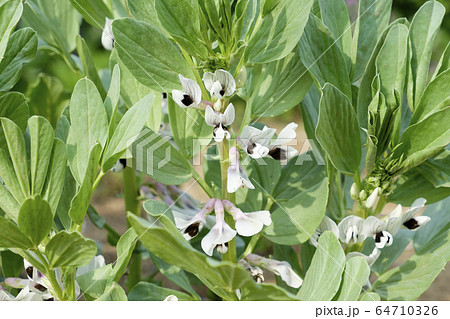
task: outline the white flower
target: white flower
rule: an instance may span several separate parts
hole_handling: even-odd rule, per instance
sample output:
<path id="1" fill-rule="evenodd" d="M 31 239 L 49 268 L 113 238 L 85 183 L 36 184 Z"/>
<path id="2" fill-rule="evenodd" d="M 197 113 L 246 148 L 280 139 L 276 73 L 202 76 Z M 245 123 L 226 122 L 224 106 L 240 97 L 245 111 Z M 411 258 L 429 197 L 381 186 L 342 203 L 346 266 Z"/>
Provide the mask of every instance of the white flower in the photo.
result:
<path id="1" fill-rule="evenodd" d="M 214 71 L 214 74 L 210 72 L 205 72 L 203 76 L 203 81 L 206 89 L 210 92 L 211 96 L 215 96 L 216 98 L 220 99 L 225 96 L 230 96 L 235 92 L 236 88 L 236 84 L 234 79 L 232 75 L 227 71 L 221 69 Z"/>
<path id="2" fill-rule="evenodd" d="M 244 236 L 252 236 L 260 232 L 265 224 L 267 227 L 272 222 L 269 211 L 260 211 L 248 213 L 244 213 L 232 203 L 224 199 L 223 203 L 226 210 L 232 214 L 235 221 L 235 226 L 237 231 L 239 235 Z"/>
<path id="3" fill-rule="evenodd" d="M 33 292 L 30 290 L 28 285 L 24 287 L 23 287 L 19 293 L 16 297 L 7 292 L 7 291 L 3 290 L 1 286 L 0 287 L 0 301 L 44 301 L 43 296 L 41 293 L 37 293 Z"/>
<path id="4" fill-rule="evenodd" d="M 177 218 L 175 219 L 176 225 L 180 230 L 186 240 L 189 240 L 195 237 L 202 229 L 206 222 L 206 216 L 211 213 L 214 208 L 216 200 L 211 198 L 205 205 L 195 216 L 188 220 L 184 220 Z"/>
<path id="5" fill-rule="evenodd" d="M 334 221 L 332 219 L 325 215 L 321 222 L 321 223 L 314 233 L 310 239 L 310 244 L 316 247 L 317 247 L 319 237 L 326 231 L 330 231 L 334 233 L 337 238 L 339 238 L 339 231 L 338 227 Z"/>
<path id="6" fill-rule="evenodd" d="M 225 137 L 229 140 L 231 136 L 227 127 L 233 123 L 235 118 L 235 111 L 234 107 L 232 103 L 230 103 L 227 108 L 223 114 L 219 112 L 214 111 L 211 106 L 207 105 L 205 112 L 205 120 L 208 125 L 214 127 L 213 135 L 216 142 L 221 142 Z"/>
<path id="7" fill-rule="evenodd" d="M 105 49 L 110 51 L 113 49 L 114 45 L 114 39 L 112 29 L 112 23 L 114 20 L 106 17 L 105 25 L 103 30 L 101 40 L 102 44 Z"/>
<path id="8" fill-rule="evenodd" d="M 244 128 L 239 138 L 239 142 L 241 147 L 246 150 L 247 154 L 254 159 L 262 158 L 268 155 L 277 160 L 282 160 L 289 159 L 299 154 L 293 147 L 282 145 L 285 144 L 296 138 L 296 128 L 299 126 L 293 122 L 284 127 L 276 139 L 272 143 L 271 140 L 277 130 L 269 128 L 266 126 L 261 130 L 251 126 L 248 126 Z"/>
<path id="9" fill-rule="evenodd" d="M 376 261 L 380 255 L 381 254 L 381 250 L 380 250 L 376 247 L 375 247 L 371 254 L 367 256 L 359 252 L 351 252 L 346 255 L 346 258 L 347 260 L 354 257 L 360 256 L 364 258 L 367 262 L 369 266 L 372 266 Z"/>
<path id="10" fill-rule="evenodd" d="M 127 159 L 123 158 L 120 158 L 111 169 L 112 172 L 117 173 L 122 172 L 126 166 L 127 162 Z"/>
<path id="11" fill-rule="evenodd" d="M 227 174 L 227 189 L 228 193 L 233 193 L 237 191 L 241 187 L 246 186 L 251 189 L 254 189 L 254 185 L 250 181 L 247 174 L 242 168 L 239 161 L 239 153 L 236 147 L 231 147 L 229 151 L 230 166 L 229 166 Z"/>
<path id="12" fill-rule="evenodd" d="M 285 261 L 279 261 L 262 257 L 254 254 L 250 254 L 246 256 L 246 260 L 251 264 L 264 268 L 272 272 L 276 275 L 280 276 L 283 281 L 289 286 L 295 288 L 299 288 L 302 284 L 302 280 L 292 269 L 291 265 Z"/>
<path id="13" fill-rule="evenodd" d="M 231 228 L 224 220 L 224 211 L 223 204 L 221 200 L 216 200 L 214 209 L 216 217 L 216 223 L 207 235 L 203 238 L 201 242 L 201 246 L 207 255 L 212 256 L 215 247 L 219 253 L 226 253 L 228 249 L 228 242 L 232 240 L 236 235 L 236 231 Z"/>
<path id="14" fill-rule="evenodd" d="M 163 301 L 178 301 L 178 298 L 174 295 L 170 295 L 166 297 Z"/>
<path id="15" fill-rule="evenodd" d="M 357 216 L 352 215 L 348 216 L 341 221 L 338 226 L 339 232 L 339 238 L 341 242 L 348 244 L 354 244 L 359 243 L 365 240 L 367 236 L 364 234 L 363 229 L 364 219 Z"/>
<path id="16" fill-rule="evenodd" d="M 381 190 L 378 186 L 371 194 L 367 199 L 365 204 L 367 208 L 372 208 L 374 205 L 376 201 Z"/>
<path id="17" fill-rule="evenodd" d="M 186 78 L 179 74 L 179 78 L 184 91 L 184 92 L 177 90 L 172 90 L 172 95 L 173 99 L 179 106 L 184 108 L 189 107 L 197 107 L 201 102 L 201 89 L 197 82 L 193 80 Z"/>
<path id="18" fill-rule="evenodd" d="M 370 216 L 364 221 L 363 230 L 366 236 L 374 238 L 376 247 L 380 249 L 385 248 L 383 247 L 392 245 L 393 240 L 393 236 L 388 230 L 389 223 L 384 222 L 380 220 L 374 216 Z"/>
<path id="19" fill-rule="evenodd" d="M 409 229 L 414 231 L 418 229 L 430 221 L 430 217 L 426 216 L 416 216 L 419 211 L 425 206 L 426 202 L 427 201 L 423 198 L 418 198 L 420 199 L 415 200 L 410 209 L 406 211 L 403 215 L 400 216 L 400 224 Z"/>

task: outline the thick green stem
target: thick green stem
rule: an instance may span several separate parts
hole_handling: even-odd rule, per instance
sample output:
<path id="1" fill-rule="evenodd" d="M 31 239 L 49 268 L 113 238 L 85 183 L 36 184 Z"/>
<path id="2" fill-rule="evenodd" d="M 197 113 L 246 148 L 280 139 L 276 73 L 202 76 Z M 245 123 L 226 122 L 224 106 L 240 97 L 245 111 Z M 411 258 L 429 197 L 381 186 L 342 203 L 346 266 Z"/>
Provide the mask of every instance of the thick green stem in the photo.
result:
<path id="1" fill-rule="evenodd" d="M 188 63 L 191 67 L 192 70 L 201 89 L 202 93 L 203 99 L 207 99 L 208 95 L 209 96 L 207 91 L 200 76 L 200 74 L 190 55 L 181 47 L 180 48 L 180 49 L 184 57 Z"/>
<path id="2" fill-rule="evenodd" d="M 53 270 L 50 266 L 45 257 L 38 248 L 34 250 L 34 251 L 40 260 L 45 269 L 43 272 L 49 281 L 52 287 L 51 287 L 54 293 L 55 293 L 58 300 L 62 301 L 66 300 L 66 299 L 62 290 L 56 278 L 55 274 Z M 28 258 L 27 259 L 31 262 Z"/>
<path id="3" fill-rule="evenodd" d="M 219 150 L 221 170 L 222 190 L 222 199 L 230 201 L 234 203 L 235 199 L 233 194 L 229 194 L 227 190 L 227 179 L 229 163 L 229 142 L 225 139 L 223 142 L 219 143 Z M 231 262 L 236 263 L 236 241 L 234 237 L 228 244 L 228 251 L 223 255 L 223 259 Z M 225 214 L 225 220 L 230 227 L 234 228 L 234 218 L 229 214 Z"/>
<path id="4" fill-rule="evenodd" d="M 125 205 L 126 211 L 131 213 L 137 216 L 140 216 L 140 210 L 139 191 L 136 178 L 135 170 L 130 167 L 126 167 L 123 171 L 123 179 L 124 195 Z M 129 274 L 127 280 L 127 286 L 129 292 L 135 285 L 141 281 L 141 268 L 142 258 L 141 254 L 138 249 L 135 248 L 132 255 L 130 262 L 129 269 Z"/>
<path id="5" fill-rule="evenodd" d="M 380 214 L 387 203 L 387 197 L 388 196 L 385 195 L 381 196 L 374 211 L 374 214 L 372 215 L 376 215 Z"/>
<path id="6" fill-rule="evenodd" d="M 251 239 L 244 252 L 241 256 L 240 259 L 246 258 L 245 257 L 253 252 L 258 242 L 261 237 L 261 233 L 257 233 L 259 234 L 254 235 Z"/>

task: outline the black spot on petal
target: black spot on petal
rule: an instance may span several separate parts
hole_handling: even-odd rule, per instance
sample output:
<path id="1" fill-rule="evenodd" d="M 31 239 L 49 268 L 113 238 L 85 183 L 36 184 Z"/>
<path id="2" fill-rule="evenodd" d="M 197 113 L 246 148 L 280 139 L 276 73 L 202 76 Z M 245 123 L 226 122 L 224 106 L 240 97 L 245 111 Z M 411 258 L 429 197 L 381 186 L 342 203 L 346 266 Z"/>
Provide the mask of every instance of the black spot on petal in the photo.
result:
<path id="1" fill-rule="evenodd" d="M 375 236 L 375 242 L 377 243 L 381 242 L 381 239 L 383 236 L 382 232 L 378 232 Z"/>
<path id="2" fill-rule="evenodd" d="M 30 266 L 26 268 L 26 272 L 29 278 L 32 278 L 33 276 L 33 268 L 34 267 Z"/>
<path id="3" fill-rule="evenodd" d="M 268 154 L 270 156 L 276 160 L 282 161 L 287 159 L 287 153 L 286 151 L 282 149 L 277 147 L 278 148 L 271 149 Z"/>
<path id="4" fill-rule="evenodd" d="M 184 233 L 189 235 L 191 238 L 195 237 L 198 233 L 200 228 L 200 224 L 201 223 L 197 222 L 190 225 L 185 229 Z"/>
<path id="5" fill-rule="evenodd" d="M 190 95 L 186 94 L 184 94 L 183 97 L 184 98 L 180 101 L 186 106 L 190 106 L 193 102 L 193 100 Z"/>
<path id="6" fill-rule="evenodd" d="M 35 284 L 34 287 L 36 289 L 40 291 L 40 292 L 44 292 L 47 291 L 47 288 L 44 286 L 40 284 Z"/>
<path id="7" fill-rule="evenodd" d="M 221 96 L 224 96 L 225 92 L 223 89 L 221 90 L 219 91 L 221 92 L 219 92 Z"/>
<path id="8" fill-rule="evenodd" d="M 414 218 L 413 218 L 403 223 L 404 226 L 411 230 L 414 229 L 418 228 L 420 225 L 418 224 L 416 219 Z"/>

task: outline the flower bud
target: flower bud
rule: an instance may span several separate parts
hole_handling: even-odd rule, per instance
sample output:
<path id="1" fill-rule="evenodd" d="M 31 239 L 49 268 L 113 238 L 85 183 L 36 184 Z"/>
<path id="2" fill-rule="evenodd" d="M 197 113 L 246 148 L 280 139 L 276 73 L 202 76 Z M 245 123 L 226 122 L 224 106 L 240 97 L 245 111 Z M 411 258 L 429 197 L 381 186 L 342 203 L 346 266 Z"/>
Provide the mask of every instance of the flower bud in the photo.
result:
<path id="1" fill-rule="evenodd" d="M 365 190 L 362 190 L 359 194 L 359 198 L 362 202 L 363 201 L 367 199 L 367 192 L 366 194 Z"/>
<path id="2" fill-rule="evenodd" d="M 359 195 L 358 188 L 356 184 L 357 183 L 353 183 L 350 190 L 350 195 L 353 200 L 357 200 L 359 199 Z"/>

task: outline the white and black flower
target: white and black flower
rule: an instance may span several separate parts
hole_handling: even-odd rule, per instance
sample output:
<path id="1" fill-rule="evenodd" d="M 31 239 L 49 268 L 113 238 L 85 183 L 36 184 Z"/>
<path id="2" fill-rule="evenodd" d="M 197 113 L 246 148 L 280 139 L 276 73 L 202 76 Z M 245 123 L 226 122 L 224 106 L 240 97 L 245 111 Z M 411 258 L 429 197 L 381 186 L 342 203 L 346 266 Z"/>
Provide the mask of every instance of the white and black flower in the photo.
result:
<path id="1" fill-rule="evenodd" d="M 228 242 L 232 240 L 236 235 L 236 231 L 231 228 L 224 220 L 224 209 L 223 204 L 221 200 L 216 200 L 214 205 L 214 209 L 216 217 L 216 224 L 212 228 L 208 234 L 203 238 L 201 242 L 201 246 L 207 255 L 212 256 L 214 249 L 216 248 L 218 252 L 223 254 L 228 251 Z"/>
<path id="2" fill-rule="evenodd" d="M 272 142 L 272 138 L 277 130 L 266 127 L 261 130 L 251 126 L 248 126 L 244 128 L 239 138 L 240 145 L 247 153 L 252 158 L 256 159 L 264 157 L 268 155 L 277 160 L 287 160 L 299 154 L 293 147 L 283 145 L 296 138 L 296 128 L 299 126 L 293 122 L 284 127 L 276 139 Z"/>
<path id="3" fill-rule="evenodd" d="M 364 219 L 357 216 L 352 215 L 346 217 L 340 222 L 338 226 L 339 232 L 339 238 L 341 242 L 348 244 L 354 244 L 359 243 L 364 241 L 367 237 L 363 231 Z"/>
<path id="4" fill-rule="evenodd" d="M 402 214 L 402 206 L 398 205 L 396 209 L 390 213 L 388 221 L 393 220 L 396 222 L 390 222 L 395 225 L 392 233 L 395 234 L 401 226 L 403 226 L 410 230 L 414 231 L 418 229 L 426 224 L 430 221 L 430 217 L 426 216 L 417 216 L 420 210 L 424 207 L 426 203 L 426 199 L 420 198 L 414 201 L 410 209 L 406 211 L 406 212 Z"/>
<path id="5" fill-rule="evenodd" d="M 261 283 L 264 282 L 264 275 L 263 271 L 260 267 L 256 266 L 251 266 L 246 260 L 242 259 L 240 260 L 239 260 L 238 264 L 242 265 L 250 274 L 257 283 Z"/>
<path id="6" fill-rule="evenodd" d="M 359 252 L 351 252 L 346 255 L 346 258 L 347 260 L 351 258 L 359 256 L 364 258 L 367 262 L 369 266 L 372 266 L 376 261 L 380 255 L 381 254 L 381 250 L 376 247 L 375 247 L 371 254 L 369 255 L 365 255 Z"/>
<path id="7" fill-rule="evenodd" d="M 196 237 L 206 223 L 206 216 L 213 211 L 215 205 L 216 199 L 210 199 L 198 213 L 189 220 L 185 220 L 177 218 L 175 219 L 176 225 L 180 230 L 186 240 L 189 240 Z"/>
<path id="8" fill-rule="evenodd" d="M 265 224 L 267 227 L 272 222 L 269 211 L 260 211 L 248 213 L 244 213 L 241 209 L 237 208 L 234 204 L 224 199 L 223 203 L 226 211 L 232 214 L 235 221 L 235 226 L 238 234 L 242 236 L 252 236 L 260 232 Z"/>
<path id="9" fill-rule="evenodd" d="M 245 258 L 250 264 L 264 268 L 274 273 L 275 275 L 280 276 L 283 281 L 289 286 L 294 288 L 298 288 L 302 285 L 303 281 L 293 270 L 290 264 L 285 261 L 280 261 L 272 259 L 265 258 L 254 254 L 248 254 Z"/>
<path id="10" fill-rule="evenodd" d="M 381 190 L 378 186 L 377 188 L 375 188 L 371 194 L 367 199 L 365 203 L 365 204 L 367 208 L 371 208 L 375 205 L 376 201 L 377 200 Z"/>
<path id="11" fill-rule="evenodd" d="M 117 173 L 122 172 L 126 166 L 127 162 L 127 159 L 125 158 L 120 158 L 111 169 L 112 172 Z"/>
<path id="12" fill-rule="evenodd" d="M 114 39 L 112 29 L 112 23 L 114 20 L 106 17 L 105 24 L 102 34 L 101 38 L 101 42 L 104 48 L 107 50 L 111 51 L 114 47 Z"/>
<path id="13" fill-rule="evenodd" d="M 247 187 L 254 190 L 254 185 L 250 181 L 246 172 L 242 168 L 239 161 L 239 153 L 236 147 L 232 147 L 229 151 L 230 166 L 229 166 L 227 174 L 227 189 L 228 193 L 232 193 L 236 192 L 239 188 L 243 187 Z"/>
<path id="14" fill-rule="evenodd" d="M 210 92 L 211 96 L 214 96 L 219 99 L 223 98 L 225 96 L 231 96 L 235 92 L 236 88 L 236 83 L 232 75 L 227 71 L 220 69 L 213 73 L 209 72 L 205 72 L 203 76 L 203 81 L 206 89 Z"/>
<path id="15" fill-rule="evenodd" d="M 213 134 L 214 140 L 217 142 L 221 142 L 225 138 L 230 139 L 231 136 L 228 127 L 230 125 L 234 122 L 235 118 L 235 110 L 233 104 L 230 103 L 223 114 L 219 112 L 213 110 L 212 106 L 207 106 L 205 112 L 205 120 L 208 125 L 214 127 Z"/>
<path id="16" fill-rule="evenodd" d="M 383 247 L 392 245 L 393 240 L 393 236 L 389 231 L 390 227 L 390 223 L 381 221 L 381 220 L 374 216 L 369 216 L 364 222 L 363 228 L 366 236 L 374 238 L 375 242 L 375 246 L 380 249 L 385 248 Z"/>
<path id="17" fill-rule="evenodd" d="M 173 99 L 179 106 L 184 108 L 189 107 L 197 107 L 201 102 L 201 89 L 197 82 L 193 80 L 183 77 L 180 73 L 179 77 L 181 84 L 183 88 L 183 92 L 178 90 L 172 90 L 172 95 Z"/>
<path id="18" fill-rule="evenodd" d="M 310 244 L 316 247 L 317 247 L 319 237 L 326 231 L 330 231 L 334 233 L 337 238 L 339 238 L 339 229 L 335 222 L 332 219 L 325 215 L 321 222 L 319 226 L 311 237 L 309 243 L 310 241 Z"/>

